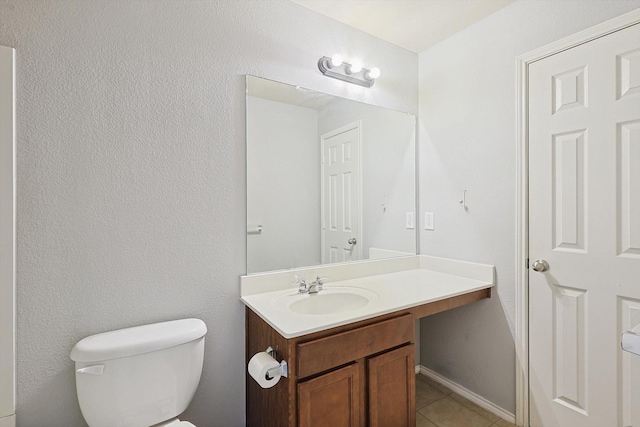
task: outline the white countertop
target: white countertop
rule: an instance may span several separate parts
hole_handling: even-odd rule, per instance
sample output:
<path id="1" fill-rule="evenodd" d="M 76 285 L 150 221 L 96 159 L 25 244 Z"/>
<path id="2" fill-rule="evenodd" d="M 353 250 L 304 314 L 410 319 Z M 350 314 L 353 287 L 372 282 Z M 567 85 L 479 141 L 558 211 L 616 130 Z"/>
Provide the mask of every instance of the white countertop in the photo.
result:
<path id="1" fill-rule="evenodd" d="M 298 290 L 290 284 L 287 288 L 257 293 L 245 292 L 241 298 L 242 302 L 250 308 L 284 337 L 291 338 L 375 317 L 381 315 L 469 293 L 494 286 L 493 266 L 430 257 L 416 256 L 420 260 L 416 264 L 416 268 L 331 282 L 325 284 L 325 289 L 329 290 L 333 287 L 342 287 L 363 288 L 376 294 L 378 298 L 372 298 L 368 305 L 358 309 L 335 314 L 299 314 L 282 308 L 274 302 L 278 297 Z M 461 275 L 455 274 L 458 270 Z"/>

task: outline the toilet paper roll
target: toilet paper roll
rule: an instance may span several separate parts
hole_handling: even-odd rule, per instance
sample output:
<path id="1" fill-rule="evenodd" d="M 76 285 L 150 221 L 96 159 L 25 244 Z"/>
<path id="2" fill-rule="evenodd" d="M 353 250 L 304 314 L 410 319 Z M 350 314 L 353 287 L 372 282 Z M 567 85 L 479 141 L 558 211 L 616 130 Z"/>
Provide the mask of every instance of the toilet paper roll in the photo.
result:
<path id="1" fill-rule="evenodd" d="M 250 360 L 248 366 L 248 372 L 257 383 L 263 388 L 270 388 L 276 385 L 280 379 L 282 375 L 277 375 L 270 379 L 267 378 L 267 371 L 270 369 L 279 367 L 281 365 L 275 359 L 265 352 L 258 352 Z"/>

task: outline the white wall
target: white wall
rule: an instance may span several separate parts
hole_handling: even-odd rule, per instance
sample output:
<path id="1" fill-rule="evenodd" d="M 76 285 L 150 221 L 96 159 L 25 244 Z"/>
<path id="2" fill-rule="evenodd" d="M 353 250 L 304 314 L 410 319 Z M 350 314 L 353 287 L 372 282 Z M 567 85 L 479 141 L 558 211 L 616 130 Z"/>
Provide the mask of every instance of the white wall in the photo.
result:
<path id="1" fill-rule="evenodd" d="M 247 235 L 247 269 L 249 273 L 315 265 L 321 264 L 320 247 L 320 152 L 318 138 L 318 114 L 317 110 L 255 97 L 247 97 L 247 217 L 249 226 L 263 225 L 262 233 Z"/>
<path id="2" fill-rule="evenodd" d="M 245 74 L 256 75 L 417 114 L 417 55 L 328 19 L 288 1 L 94 0 L 5 0 L 0 3 L 0 44 L 17 47 L 17 95 L 18 228 L 17 283 L 18 325 L 17 408 L 19 427 L 84 426 L 76 398 L 70 350 L 78 340 L 93 333 L 157 321 L 192 316 L 203 318 L 209 328 L 202 381 L 186 417 L 199 426 L 244 426 L 244 309 L 239 300 L 239 275 L 245 274 L 246 248 L 245 133 Z M 317 69 L 317 58 L 337 52 L 370 60 L 384 71 L 371 91 L 322 76 Z"/>
<path id="3" fill-rule="evenodd" d="M 515 57 L 640 6 L 640 1 L 519 0 L 419 55 L 420 125 L 420 211 L 435 211 L 435 231 L 421 231 L 421 253 L 492 264 L 497 268 L 497 288 L 490 300 L 423 319 L 421 325 L 421 363 L 510 411 L 515 411 L 514 338 L 515 254 L 515 112 Z M 463 211 L 458 203 L 463 189 L 467 189 L 468 212 Z"/>
<path id="4" fill-rule="evenodd" d="M 415 116 L 404 113 L 339 99 L 328 104 L 319 112 L 319 133 L 323 134 L 359 120 L 362 122 L 362 138 L 363 214 L 363 232 L 362 241 L 364 258 L 369 259 L 369 248 L 373 247 L 412 253 L 416 253 L 416 236 L 415 229 L 407 229 L 405 225 L 405 212 L 415 212 Z M 386 201 L 386 210 L 381 204 Z"/>
<path id="5" fill-rule="evenodd" d="M 0 425 L 12 425 L 15 412 L 15 318 L 16 314 L 15 299 L 15 256 L 16 252 L 15 231 L 15 121 L 15 51 L 11 48 L 0 45 Z"/>

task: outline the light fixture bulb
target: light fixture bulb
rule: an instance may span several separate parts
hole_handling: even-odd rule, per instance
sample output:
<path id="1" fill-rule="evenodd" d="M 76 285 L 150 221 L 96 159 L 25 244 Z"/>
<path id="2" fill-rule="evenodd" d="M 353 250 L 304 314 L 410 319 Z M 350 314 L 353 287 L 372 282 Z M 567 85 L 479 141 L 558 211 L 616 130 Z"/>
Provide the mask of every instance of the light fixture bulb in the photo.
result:
<path id="1" fill-rule="evenodd" d="M 361 62 L 356 60 L 354 60 L 351 65 L 349 70 L 350 70 L 351 73 L 357 73 L 361 71 L 363 67 Z"/>
<path id="2" fill-rule="evenodd" d="M 335 67 L 336 67 L 340 66 L 343 62 L 343 58 L 342 55 L 338 54 L 334 54 L 331 59 L 331 65 Z"/>
<path id="3" fill-rule="evenodd" d="M 375 79 L 379 77 L 380 75 L 380 69 L 376 67 L 374 67 L 367 73 L 367 77 L 371 79 Z"/>

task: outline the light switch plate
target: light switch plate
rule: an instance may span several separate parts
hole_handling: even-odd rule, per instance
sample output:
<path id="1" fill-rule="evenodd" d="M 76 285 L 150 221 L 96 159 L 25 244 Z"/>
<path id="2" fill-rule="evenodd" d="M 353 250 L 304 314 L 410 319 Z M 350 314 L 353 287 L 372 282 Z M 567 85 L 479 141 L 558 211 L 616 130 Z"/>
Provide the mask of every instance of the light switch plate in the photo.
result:
<path id="1" fill-rule="evenodd" d="M 414 213 L 412 212 L 406 212 L 406 229 L 415 229 L 415 222 Z"/>
<path id="2" fill-rule="evenodd" d="M 433 231 L 434 229 L 434 213 L 432 212 L 425 212 L 424 217 L 424 224 L 425 230 L 428 230 Z"/>

